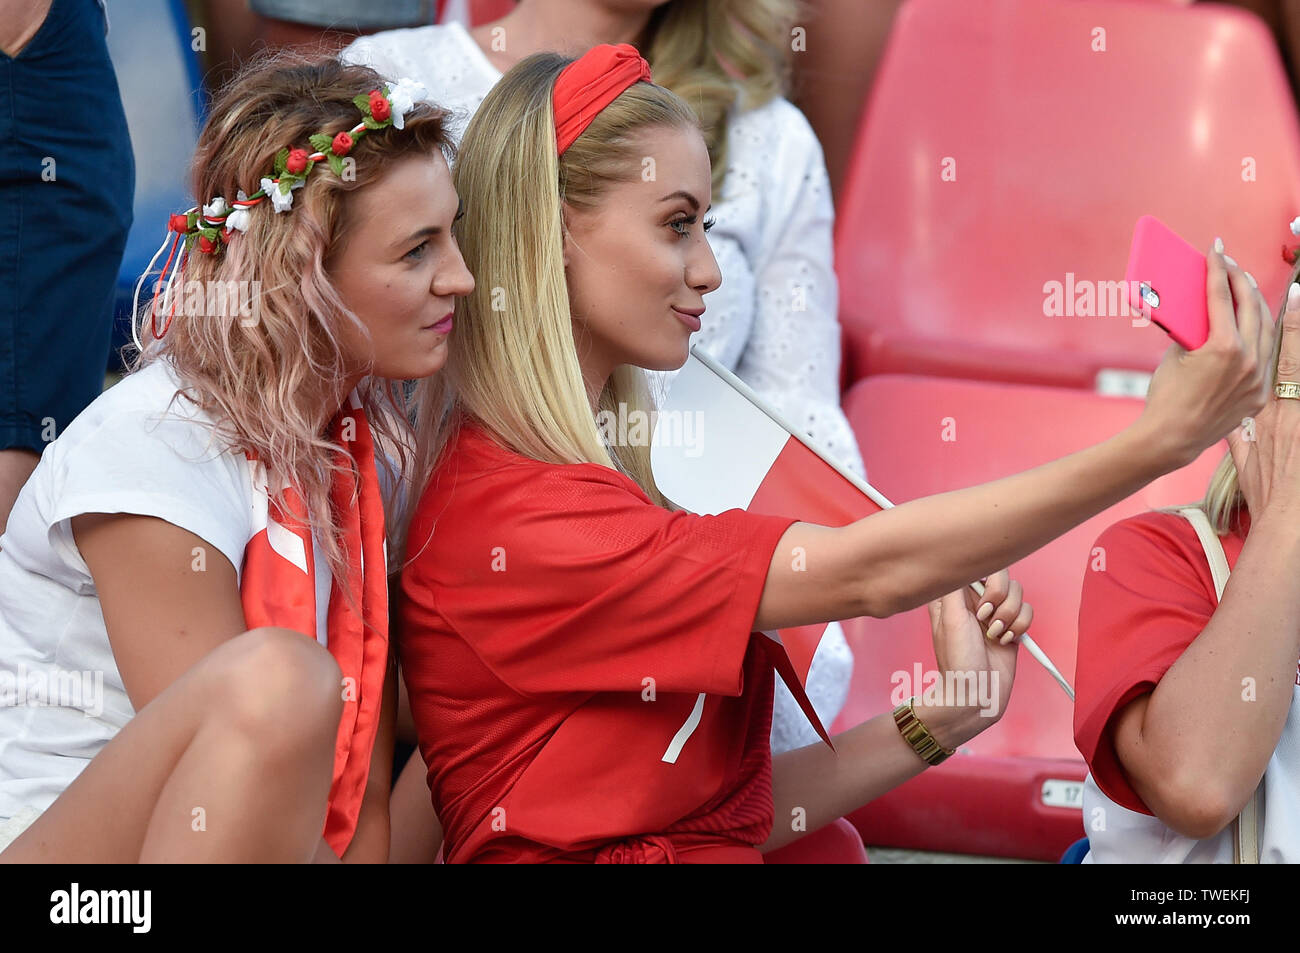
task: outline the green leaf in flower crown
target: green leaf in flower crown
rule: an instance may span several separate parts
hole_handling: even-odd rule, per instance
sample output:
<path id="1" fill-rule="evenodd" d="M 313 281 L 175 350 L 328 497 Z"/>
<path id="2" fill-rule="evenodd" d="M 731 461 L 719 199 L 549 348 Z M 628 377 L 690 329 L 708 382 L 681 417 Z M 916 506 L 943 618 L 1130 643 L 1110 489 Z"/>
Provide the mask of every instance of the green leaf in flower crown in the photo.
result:
<path id="1" fill-rule="evenodd" d="M 344 165 L 343 157 L 336 155 L 331 152 L 326 152 L 326 158 L 331 168 L 335 175 L 342 178 Z"/>
<path id="2" fill-rule="evenodd" d="M 361 112 L 367 117 L 371 115 L 368 95 L 364 94 L 358 94 L 352 100 Z"/>
<path id="3" fill-rule="evenodd" d="M 187 231 L 192 231 L 195 227 L 200 213 L 197 211 L 187 213 Z"/>
<path id="4" fill-rule="evenodd" d="M 278 190 L 282 195 L 287 194 L 291 191 L 293 177 L 286 173 L 280 178 L 278 185 Z"/>
<path id="5" fill-rule="evenodd" d="M 274 162 L 274 172 L 279 173 L 284 172 L 289 153 L 289 149 L 285 146 L 276 154 Z"/>
<path id="6" fill-rule="evenodd" d="M 382 122 L 376 120 L 370 115 L 368 114 L 362 118 L 367 129 L 378 129 L 383 128 L 391 123 L 391 115 L 389 119 Z"/>
<path id="7" fill-rule="evenodd" d="M 310 136 L 309 141 L 315 151 L 321 152 L 327 154 L 331 152 L 333 138 L 329 135 L 317 133 Z"/>

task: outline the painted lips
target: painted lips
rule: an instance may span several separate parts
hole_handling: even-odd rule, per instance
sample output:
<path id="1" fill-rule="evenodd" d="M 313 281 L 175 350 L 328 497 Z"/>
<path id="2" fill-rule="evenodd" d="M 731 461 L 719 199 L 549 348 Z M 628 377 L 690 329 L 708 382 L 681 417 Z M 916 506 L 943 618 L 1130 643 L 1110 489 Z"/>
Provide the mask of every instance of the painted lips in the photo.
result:
<path id="1" fill-rule="evenodd" d="M 698 316 L 673 308 L 674 312 L 685 325 L 693 332 L 701 330 L 701 321 Z"/>

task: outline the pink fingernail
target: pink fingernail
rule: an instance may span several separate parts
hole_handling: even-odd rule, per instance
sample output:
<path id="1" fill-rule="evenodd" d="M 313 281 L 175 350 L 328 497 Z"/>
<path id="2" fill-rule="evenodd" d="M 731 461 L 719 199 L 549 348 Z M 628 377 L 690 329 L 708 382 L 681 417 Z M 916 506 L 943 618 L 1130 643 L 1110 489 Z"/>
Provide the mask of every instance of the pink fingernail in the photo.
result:
<path id="1" fill-rule="evenodd" d="M 994 605 L 990 602 L 985 602 L 979 609 L 977 613 L 977 619 L 982 622 L 986 620 L 991 615 L 994 610 Z"/>

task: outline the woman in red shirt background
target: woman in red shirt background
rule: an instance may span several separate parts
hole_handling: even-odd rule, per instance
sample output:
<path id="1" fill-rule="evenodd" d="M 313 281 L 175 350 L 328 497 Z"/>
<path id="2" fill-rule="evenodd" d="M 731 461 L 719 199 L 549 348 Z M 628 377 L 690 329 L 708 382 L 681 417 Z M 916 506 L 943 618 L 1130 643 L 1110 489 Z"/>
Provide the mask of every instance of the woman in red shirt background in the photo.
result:
<path id="1" fill-rule="evenodd" d="M 1199 506 L 1223 549 L 1230 574 L 1220 602 L 1205 551 L 1191 522 L 1176 513 L 1159 511 L 1134 516 L 1109 527 L 1095 542 L 1105 559 L 1085 573 L 1079 620 L 1075 740 L 1090 769 L 1083 802 L 1091 862 L 1231 862 L 1235 832 L 1229 829 L 1263 779 L 1263 813 L 1258 833 L 1259 859 L 1268 862 L 1300 862 L 1300 588 L 1293 583 L 1296 561 L 1300 556 L 1300 400 L 1275 398 L 1248 425 L 1229 434 L 1229 449 Z M 1300 271 L 1289 286 L 1280 339 L 1269 365 L 1273 382 L 1300 379 Z"/>
<path id="2" fill-rule="evenodd" d="M 1215 252 L 1210 271 L 1211 344 L 1193 354 L 1172 352 L 1157 372 L 1143 416 L 1102 445 L 994 483 L 905 504 L 842 528 L 732 511 L 711 517 L 673 511 L 653 483 L 648 443 L 606 444 L 594 414 L 649 409 L 642 371 L 683 365 L 703 296 L 722 280 L 705 236 L 711 192 L 710 161 L 694 115 L 684 101 L 654 84 L 632 47 L 597 47 L 577 61 L 546 53 L 524 59 L 491 90 L 465 133 L 454 177 L 467 214 L 459 239 L 477 287 L 457 308 L 447 375 L 420 383 L 415 506 L 406 545 L 397 625 L 403 668 L 449 860 L 760 860 L 760 854 L 835 820 L 926 767 L 887 713 L 821 744 L 772 757 L 767 744 L 774 681 L 763 631 L 865 615 L 881 617 L 932 601 L 939 668 L 1000 675 L 995 718 L 981 717 L 976 707 L 915 705 L 934 742 L 949 752 L 997 720 L 1011 691 L 1016 647 L 1033 614 L 1002 568 L 1199 453 L 1264 402 L 1263 362 L 1274 333 L 1247 294 L 1235 315 L 1228 285 L 1250 289 L 1243 274 Z M 961 588 L 981 576 L 989 580 L 983 607 Z"/>

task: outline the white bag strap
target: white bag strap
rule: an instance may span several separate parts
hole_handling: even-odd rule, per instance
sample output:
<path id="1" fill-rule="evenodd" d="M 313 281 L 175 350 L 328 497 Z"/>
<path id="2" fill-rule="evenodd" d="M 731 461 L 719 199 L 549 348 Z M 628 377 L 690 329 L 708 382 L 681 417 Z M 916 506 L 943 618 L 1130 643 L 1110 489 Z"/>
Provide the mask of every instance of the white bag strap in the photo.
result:
<path id="1" fill-rule="evenodd" d="M 1226 556 L 1220 539 L 1200 506 L 1186 506 L 1175 508 L 1177 512 L 1191 523 L 1197 533 L 1210 566 L 1216 593 L 1216 601 L 1220 601 L 1230 572 Z M 1259 864 L 1258 823 L 1262 784 L 1254 791 L 1234 823 L 1234 863 L 1247 864 Z"/>
<path id="2" fill-rule="evenodd" d="M 1210 566 L 1216 591 L 1216 601 L 1221 600 L 1230 571 L 1225 552 L 1219 537 L 1215 532 L 1203 510 L 1198 506 L 1178 507 L 1177 512 L 1190 522 L 1196 531 Z"/>

